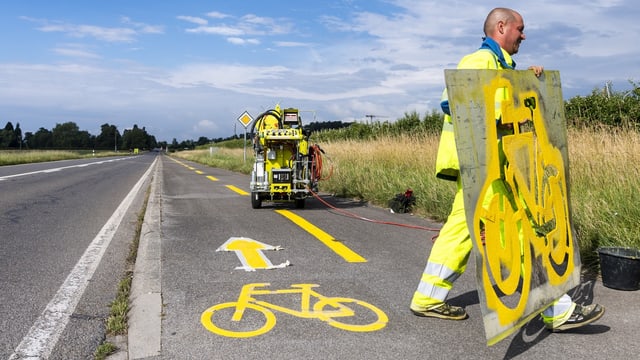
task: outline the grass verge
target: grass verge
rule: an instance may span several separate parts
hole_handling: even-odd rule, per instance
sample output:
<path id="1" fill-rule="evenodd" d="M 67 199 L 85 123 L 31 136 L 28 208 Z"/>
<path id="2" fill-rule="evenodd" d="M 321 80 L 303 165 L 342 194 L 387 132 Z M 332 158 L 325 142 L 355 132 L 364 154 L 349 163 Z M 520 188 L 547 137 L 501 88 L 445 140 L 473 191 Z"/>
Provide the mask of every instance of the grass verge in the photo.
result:
<path id="1" fill-rule="evenodd" d="M 138 214 L 134 236 L 129 248 L 129 252 L 126 261 L 126 268 L 124 277 L 119 282 L 116 298 L 110 303 L 110 314 L 106 321 L 106 339 L 98 347 L 94 353 L 95 360 L 104 360 L 108 356 L 118 350 L 118 347 L 109 340 L 109 339 L 118 335 L 126 335 L 128 326 L 129 299 L 133 277 L 133 270 L 136 260 L 143 222 L 149 198 L 151 186 L 149 186 L 146 192 L 142 207 Z"/>
<path id="2" fill-rule="evenodd" d="M 640 201 L 640 177 L 636 176 L 640 171 L 640 132 L 604 129 L 569 129 L 567 140 L 570 165 L 569 186 L 573 225 L 576 233 L 583 263 L 587 268 L 597 268 L 598 261 L 596 249 L 603 246 L 616 246 L 640 248 L 640 209 L 637 205 Z M 415 210 L 416 214 L 444 222 L 449 213 L 455 192 L 455 183 L 435 179 L 434 170 L 439 139 L 436 135 L 417 134 L 398 137 L 387 137 L 364 141 L 348 140 L 331 141 L 321 144 L 334 168 L 332 177 L 320 183 L 320 190 L 342 197 L 368 201 L 375 205 L 386 207 L 389 200 L 396 194 L 412 188 L 417 199 Z M 211 152 L 207 150 L 183 151 L 171 155 L 211 166 L 229 169 L 247 174 L 251 172 L 254 155 L 247 155 L 246 164 L 243 160 L 243 149 L 221 149 Z"/>

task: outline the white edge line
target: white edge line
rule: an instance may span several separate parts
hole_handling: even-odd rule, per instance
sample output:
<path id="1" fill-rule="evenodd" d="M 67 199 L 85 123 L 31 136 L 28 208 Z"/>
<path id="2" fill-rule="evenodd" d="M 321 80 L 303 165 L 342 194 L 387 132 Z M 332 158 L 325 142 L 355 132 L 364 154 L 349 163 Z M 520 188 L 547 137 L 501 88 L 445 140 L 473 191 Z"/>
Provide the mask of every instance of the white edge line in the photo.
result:
<path id="1" fill-rule="evenodd" d="M 58 341 L 85 290 L 113 237 L 133 200 L 151 172 L 158 160 L 157 157 L 121 203 L 116 210 L 91 243 L 57 292 L 48 304 L 43 312 L 35 322 L 9 359 L 39 358 L 48 358 Z"/>
<path id="2" fill-rule="evenodd" d="M 0 176 L 0 181 L 2 181 L 13 178 L 44 173 L 45 174 L 55 172 L 72 168 L 79 168 L 86 167 L 92 165 L 99 165 L 110 162 L 118 161 L 123 160 L 130 159 L 132 158 L 116 158 L 118 159 L 104 160 L 94 162 L 82 164 L 72 165 L 55 168 L 46 169 L 33 171 L 31 172 L 21 173 L 10 175 Z"/>

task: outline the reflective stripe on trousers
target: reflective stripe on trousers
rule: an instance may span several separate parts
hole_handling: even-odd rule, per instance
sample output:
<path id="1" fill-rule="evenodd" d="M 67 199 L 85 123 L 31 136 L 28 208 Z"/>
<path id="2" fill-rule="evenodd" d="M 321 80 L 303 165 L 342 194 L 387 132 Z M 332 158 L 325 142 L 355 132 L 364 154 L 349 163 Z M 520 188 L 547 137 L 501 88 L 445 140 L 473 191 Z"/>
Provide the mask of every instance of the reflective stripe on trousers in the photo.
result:
<path id="1" fill-rule="evenodd" d="M 457 182 L 457 190 L 450 215 L 440 231 L 431 251 L 425 270 L 422 275 L 420 282 L 412 300 L 413 304 L 427 308 L 439 305 L 445 301 L 454 281 L 464 272 L 472 249 L 472 245 L 466 221 L 462 188 L 460 181 Z"/>

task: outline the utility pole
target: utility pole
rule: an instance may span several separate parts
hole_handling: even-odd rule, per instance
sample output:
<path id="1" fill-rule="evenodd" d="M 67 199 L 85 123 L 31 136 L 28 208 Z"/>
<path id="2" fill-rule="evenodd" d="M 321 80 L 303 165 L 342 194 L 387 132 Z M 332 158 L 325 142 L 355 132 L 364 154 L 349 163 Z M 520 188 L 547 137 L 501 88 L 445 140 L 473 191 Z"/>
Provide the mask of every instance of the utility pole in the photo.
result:
<path id="1" fill-rule="evenodd" d="M 374 119 L 375 118 L 386 118 L 389 116 L 384 116 L 368 114 L 364 116 L 368 118 L 369 118 L 371 122 L 372 124 Z"/>
<path id="2" fill-rule="evenodd" d="M 114 152 L 117 152 L 117 128 L 114 124 L 113 126 L 114 130 Z"/>

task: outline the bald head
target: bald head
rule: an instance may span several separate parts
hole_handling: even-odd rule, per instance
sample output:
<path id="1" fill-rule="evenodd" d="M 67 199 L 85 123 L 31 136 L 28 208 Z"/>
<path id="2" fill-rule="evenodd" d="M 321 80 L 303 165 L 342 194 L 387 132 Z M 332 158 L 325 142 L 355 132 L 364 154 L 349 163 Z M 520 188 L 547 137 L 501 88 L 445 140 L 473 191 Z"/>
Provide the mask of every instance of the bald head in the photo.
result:
<path id="1" fill-rule="evenodd" d="M 508 23 L 517 19 L 515 18 L 521 16 L 515 11 L 511 9 L 505 8 L 495 8 L 488 14 L 485 20 L 484 25 L 484 31 L 485 35 L 491 37 L 495 34 L 497 26 L 500 22 Z"/>
<path id="2" fill-rule="evenodd" d="M 506 8 L 495 8 L 488 14 L 484 24 L 484 31 L 485 35 L 493 39 L 504 49 L 512 55 L 518 52 L 520 42 L 525 39 L 524 30 L 524 22 L 522 16 L 514 10 Z"/>

